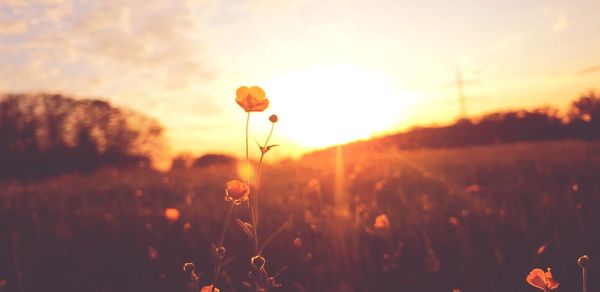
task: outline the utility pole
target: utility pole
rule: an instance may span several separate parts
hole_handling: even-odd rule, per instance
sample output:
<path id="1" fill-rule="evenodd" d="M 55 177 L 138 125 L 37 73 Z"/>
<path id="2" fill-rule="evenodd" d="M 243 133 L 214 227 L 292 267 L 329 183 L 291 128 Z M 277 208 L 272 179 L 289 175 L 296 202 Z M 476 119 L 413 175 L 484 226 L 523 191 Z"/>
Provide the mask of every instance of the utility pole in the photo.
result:
<path id="1" fill-rule="evenodd" d="M 483 97 L 466 97 L 465 90 L 465 86 L 476 85 L 480 83 L 476 80 L 466 80 L 463 78 L 461 69 L 460 65 L 456 65 L 456 78 L 455 83 L 449 84 L 456 88 L 457 92 L 457 99 L 451 101 L 458 102 L 459 108 L 459 119 L 468 119 L 467 104 L 467 100 L 479 99 Z"/>

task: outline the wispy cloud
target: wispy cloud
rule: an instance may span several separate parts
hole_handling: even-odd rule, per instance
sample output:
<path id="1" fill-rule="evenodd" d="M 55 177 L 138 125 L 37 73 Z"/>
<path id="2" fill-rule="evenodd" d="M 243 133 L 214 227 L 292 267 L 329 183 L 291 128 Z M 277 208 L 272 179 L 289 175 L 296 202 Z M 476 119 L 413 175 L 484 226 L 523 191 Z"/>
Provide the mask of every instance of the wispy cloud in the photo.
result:
<path id="1" fill-rule="evenodd" d="M 21 34 L 27 31 L 28 29 L 28 25 L 26 21 L 22 20 L 18 21 L 12 21 L 8 22 L 0 23 L 0 36 L 3 35 L 14 35 Z"/>
<path id="2" fill-rule="evenodd" d="M 575 72 L 576 75 L 585 75 L 589 74 L 600 73 L 600 64 L 596 64 L 598 65 L 589 66 L 581 69 Z"/>

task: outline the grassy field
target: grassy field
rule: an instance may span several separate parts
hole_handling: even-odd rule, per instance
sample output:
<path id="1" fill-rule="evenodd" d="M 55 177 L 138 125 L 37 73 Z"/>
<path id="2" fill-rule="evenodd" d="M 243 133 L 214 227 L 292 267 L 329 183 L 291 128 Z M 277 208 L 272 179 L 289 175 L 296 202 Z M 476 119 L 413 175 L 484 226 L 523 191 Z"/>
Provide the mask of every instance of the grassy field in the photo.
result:
<path id="1" fill-rule="evenodd" d="M 545 142 L 450 149 L 409 151 L 365 149 L 352 153 L 341 151 L 340 155 L 315 155 L 299 161 L 285 161 L 265 166 L 260 200 L 262 225 L 258 234 L 263 239 L 285 222 L 292 223 L 264 250 L 268 269 L 273 272 L 286 267 L 277 280 L 283 284 L 281 291 L 487 291 L 537 291 L 525 282 L 525 277 L 533 267 L 551 267 L 555 277 L 561 284 L 559 291 L 581 291 L 580 270 L 575 262 L 580 255 L 589 254 L 593 264 L 600 247 L 600 142 Z M 70 175 L 34 182 L 0 181 L 0 291 L 192 291 L 190 279 L 181 269 L 184 262 L 195 262 L 202 284 L 211 283 L 213 267 L 211 245 L 217 242 L 228 208 L 223 198 L 225 182 L 238 176 L 235 168 L 214 167 L 161 173 L 145 170 L 104 170 L 91 175 Z M 241 281 L 247 281 L 252 246 L 245 233 L 232 221 L 225 242 L 229 254 L 221 280 L 221 291 L 244 291 Z M 234 217 L 249 221 L 248 207 L 242 205 L 234 210 Z M 176 208 L 181 215 L 176 220 L 167 220 L 165 208 Z M 590 292 L 600 284 L 591 282 Z M 590 278 L 596 278 L 592 268 Z"/>

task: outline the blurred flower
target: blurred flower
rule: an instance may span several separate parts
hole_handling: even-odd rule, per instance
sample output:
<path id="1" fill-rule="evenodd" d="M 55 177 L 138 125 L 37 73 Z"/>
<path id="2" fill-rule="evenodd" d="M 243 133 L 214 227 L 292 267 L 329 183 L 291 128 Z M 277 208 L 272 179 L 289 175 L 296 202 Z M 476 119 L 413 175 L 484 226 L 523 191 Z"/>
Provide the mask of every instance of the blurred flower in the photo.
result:
<path id="1" fill-rule="evenodd" d="M 380 180 L 382 181 L 378 181 L 375 185 L 375 191 L 378 192 L 382 191 L 384 189 L 386 182 L 385 180 Z"/>
<path id="2" fill-rule="evenodd" d="M 537 288 L 546 292 L 553 291 L 557 290 L 559 283 L 553 279 L 550 267 L 545 273 L 542 269 L 536 268 L 530 272 L 526 278 L 527 283 Z"/>
<path id="3" fill-rule="evenodd" d="M 313 178 L 308 181 L 307 187 L 310 192 L 316 193 L 320 193 L 321 191 L 321 185 L 319 180 Z"/>
<path id="4" fill-rule="evenodd" d="M 455 226 L 455 227 L 459 225 L 459 222 L 457 218 L 453 216 L 449 217 L 449 223 L 454 226 Z"/>
<path id="5" fill-rule="evenodd" d="M 479 192 L 481 189 L 479 185 L 473 184 L 474 185 L 469 185 L 465 187 L 465 189 L 467 192 L 476 193 L 474 192 Z"/>
<path id="6" fill-rule="evenodd" d="M 180 215 L 180 211 L 174 208 L 166 208 L 164 211 L 164 216 L 168 221 L 173 222 L 177 221 L 179 219 Z"/>
<path id="7" fill-rule="evenodd" d="M 274 123 L 278 122 L 278 116 L 274 114 L 270 116 L 269 119 L 272 123 Z"/>
<path id="8" fill-rule="evenodd" d="M 269 100 L 265 98 L 265 93 L 263 89 L 257 86 L 253 86 L 249 88 L 245 86 L 239 87 L 236 92 L 236 102 L 247 112 L 261 112 L 265 110 L 269 105 Z"/>
<path id="9" fill-rule="evenodd" d="M 154 260 L 158 258 L 158 251 L 154 248 L 155 247 L 149 246 L 147 250 L 148 257 L 152 260 Z"/>
<path id="10" fill-rule="evenodd" d="M 548 242 L 546 243 L 545 243 L 538 248 L 536 253 L 538 254 L 536 255 L 540 255 L 543 254 L 546 250 L 549 244 Z"/>
<path id="11" fill-rule="evenodd" d="M 244 182 L 236 180 L 232 180 L 227 182 L 225 192 L 225 201 L 232 202 L 236 205 L 238 205 L 245 201 L 249 199 L 250 188 L 248 184 Z"/>
<path id="12" fill-rule="evenodd" d="M 209 285 L 202 287 L 202 288 L 200 292 L 213 292 L 213 285 Z M 214 292 L 220 292 L 220 289 L 216 288 L 214 288 Z"/>
<path id="13" fill-rule="evenodd" d="M 302 242 L 301 238 L 297 237 L 293 240 L 293 246 L 296 247 L 300 247 L 302 246 Z"/>
<path id="14" fill-rule="evenodd" d="M 379 214 L 376 218 L 375 217 L 374 228 L 379 229 L 386 229 L 390 227 L 390 222 L 387 216 L 388 215 L 382 214 L 380 216 Z"/>

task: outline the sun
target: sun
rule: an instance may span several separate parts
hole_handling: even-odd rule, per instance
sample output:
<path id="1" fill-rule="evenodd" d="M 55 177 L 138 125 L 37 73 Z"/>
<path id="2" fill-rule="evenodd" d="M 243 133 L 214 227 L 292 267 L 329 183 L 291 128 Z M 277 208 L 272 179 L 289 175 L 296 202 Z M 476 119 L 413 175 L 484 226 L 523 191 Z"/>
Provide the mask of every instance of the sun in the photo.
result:
<path id="1" fill-rule="evenodd" d="M 285 139 L 296 143 L 302 147 L 311 149 L 325 147 L 371 137 L 376 134 L 392 130 L 408 119 L 407 108 L 417 100 L 416 96 L 399 90 L 387 75 L 352 65 L 338 65 L 314 67 L 281 73 L 264 82 L 268 95 L 272 102 L 272 109 L 282 116 L 278 130 Z"/>

